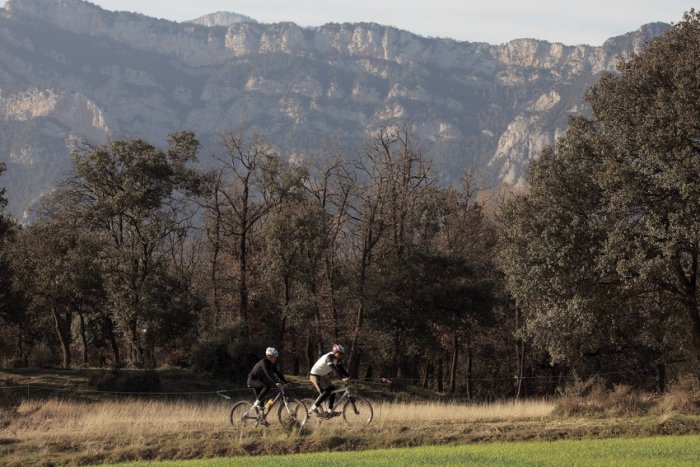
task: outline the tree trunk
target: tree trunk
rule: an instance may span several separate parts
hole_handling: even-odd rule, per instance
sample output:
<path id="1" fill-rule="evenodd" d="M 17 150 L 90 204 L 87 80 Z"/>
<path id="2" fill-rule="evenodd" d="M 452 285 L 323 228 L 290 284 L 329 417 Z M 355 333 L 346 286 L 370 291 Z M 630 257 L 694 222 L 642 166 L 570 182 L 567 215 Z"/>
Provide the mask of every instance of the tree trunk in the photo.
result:
<path id="1" fill-rule="evenodd" d="M 433 367 L 432 362 L 429 358 L 426 362 L 425 367 L 423 381 L 422 386 L 425 388 L 429 388 L 431 376 L 433 372 Z"/>
<path id="2" fill-rule="evenodd" d="M 314 312 L 314 319 L 315 321 L 314 326 L 316 330 L 317 340 L 316 338 L 319 354 L 325 347 L 323 337 L 324 333 L 323 333 L 321 316 L 320 309 L 320 304 L 318 294 L 318 286 L 315 274 L 315 271 L 311 275 L 312 277 L 309 283 L 310 292 L 313 298 Z M 338 342 L 335 339 L 334 342 Z"/>
<path id="3" fill-rule="evenodd" d="M 516 349 L 516 353 L 518 356 L 518 369 L 517 384 L 515 398 L 517 401 L 520 397 L 522 392 L 523 386 L 523 382 L 525 362 L 525 344 L 523 340 L 520 340 L 517 345 Z"/>
<path id="4" fill-rule="evenodd" d="M 360 364 L 362 356 L 362 355 L 361 351 L 356 351 L 358 352 L 354 353 L 354 358 L 350 361 L 348 370 L 352 378 L 357 378 L 357 375 L 359 375 Z"/>
<path id="5" fill-rule="evenodd" d="M 457 368 L 458 364 L 459 348 L 459 338 L 456 331 L 453 335 L 453 349 L 451 366 L 450 373 L 450 377 L 449 390 L 451 394 L 455 394 L 456 392 Z"/>
<path id="6" fill-rule="evenodd" d="M 325 349 L 319 339 L 317 339 L 316 342 L 316 352 L 319 356 L 325 353 L 326 353 Z"/>
<path id="7" fill-rule="evenodd" d="M 334 341 L 337 342 L 339 338 L 340 334 L 339 329 L 337 305 L 336 306 L 335 294 L 332 270 L 332 263 L 326 255 L 326 278 L 328 282 L 329 291 L 328 292 L 330 304 L 331 315 L 333 326 L 333 333 Z"/>
<path id="8" fill-rule="evenodd" d="M 248 299 L 247 276 L 247 256 L 246 235 L 245 230 L 241 236 L 239 250 L 239 269 L 240 281 L 239 302 L 241 317 L 243 322 L 244 332 L 247 337 L 250 337 L 248 322 Z"/>
<path id="9" fill-rule="evenodd" d="M 137 320 L 134 318 L 130 320 L 128 327 L 129 328 L 130 346 L 129 362 L 132 367 L 143 367 L 143 349 L 141 345 L 141 340 L 139 332 Z"/>
<path id="10" fill-rule="evenodd" d="M 305 348 L 306 357 L 307 365 L 307 375 L 309 375 L 312 367 L 315 362 L 315 359 L 313 350 L 313 346 L 311 336 L 311 330 L 307 328 L 307 340 Z"/>
<path id="11" fill-rule="evenodd" d="M 17 350 L 17 355 L 21 362 L 23 355 L 23 340 L 21 327 L 18 326 L 18 334 L 17 345 L 16 352 Z"/>
<path id="12" fill-rule="evenodd" d="M 438 361 L 437 374 L 436 373 L 437 379 L 437 391 L 439 392 L 443 392 L 444 388 L 443 376 L 444 366 L 444 356 L 441 356 Z"/>
<path id="13" fill-rule="evenodd" d="M 28 361 L 27 355 L 25 355 L 24 334 L 21 326 L 18 326 L 18 356 L 23 365 L 26 366 Z"/>
<path id="14" fill-rule="evenodd" d="M 52 306 L 51 308 L 54 319 L 55 326 L 59 339 L 63 356 L 63 369 L 69 369 L 71 364 L 71 357 L 70 350 L 71 340 L 70 329 L 71 313 L 66 312 L 64 317 Z"/>
<path id="15" fill-rule="evenodd" d="M 291 279 L 289 275 L 285 274 L 283 277 L 284 287 L 284 298 L 283 315 L 281 320 L 279 337 L 277 343 L 279 349 L 282 350 L 283 348 L 283 344 L 285 341 L 286 325 L 288 317 L 289 305 L 291 299 L 290 296 L 290 285 Z"/>
<path id="16" fill-rule="evenodd" d="M 113 358 L 113 365 L 114 369 L 118 369 L 123 365 L 120 359 L 120 355 L 119 348 L 114 331 L 114 325 L 111 319 L 107 317 L 107 323 L 109 338 L 112 350 Z"/>
<path id="17" fill-rule="evenodd" d="M 60 340 L 63 356 L 63 369 L 69 369 L 71 364 L 70 342 L 64 338 L 61 338 Z"/>
<path id="18" fill-rule="evenodd" d="M 88 349 L 86 333 L 85 319 L 83 313 L 79 313 L 80 323 L 80 329 L 82 348 L 83 352 L 82 353 L 82 363 L 83 367 L 88 367 Z"/>
<path id="19" fill-rule="evenodd" d="M 399 337 L 395 334 L 394 339 L 393 360 L 395 375 L 396 378 L 403 378 L 404 374 L 402 370 L 402 367 L 400 343 Z"/>
<path id="20" fill-rule="evenodd" d="M 280 323 L 280 328 L 278 340 L 278 349 L 281 351 L 283 348 L 283 343 L 285 338 L 286 328 L 286 324 L 288 316 L 287 315 L 286 308 L 285 310 Z"/>
<path id="21" fill-rule="evenodd" d="M 214 227 L 214 236 L 212 248 L 211 268 L 210 273 L 212 299 L 212 303 L 215 313 L 216 319 L 221 319 L 221 306 L 219 294 L 218 279 L 218 260 L 221 247 L 221 212 L 219 196 L 219 182 L 217 179 L 217 184 L 214 193 L 214 208 L 215 212 Z"/>
<path id="22" fill-rule="evenodd" d="M 688 308 L 689 308 L 690 317 L 693 324 L 692 329 L 692 342 L 697 356 L 700 357 L 700 312 L 698 309 L 698 305 L 696 300 L 692 300 L 692 302 Z"/>
<path id="23" fill-rule="evenodd" d="M 352 378 L 357 378 L 359 367 L 360 350 L 359 349 L 359 340 L 364 314 L 364 298 L 360 296 L 360 301 L 356 315 L 355 325 L 352 338 L 348 365 L 350 374 Z"/>
<path id="24" fill-rule="evenodd" d="M 358 292 L 359 302 L 355 322 L 348 366 L 350 374 L 352 378 L 357 378 L 359 369 L 359 361 L 360 357 L 359 340 L 364 318 L 365 306 L 365 286 L 367 279 L 367 274 L 371 259 L 372 240 L 371 228 L 365 241 L 360 266 L 359 282 L 358 287 Z"/>
<path id="25" fill-rule="evenodd" d="M 240 220 L 240 227 L 241 231 L 239 249 L 239 260 L 240 290 L 239 294 L 240 304 L 240 311 L 243 322 L 244 332 L 246 337 L 250 337 L 248 317 L 248 304 L 247 269 L 247 262 L 248 230 L 251 226 L 249 216 L 249 200 L 250 194 L 249 177 L 246 177 L 243 187 L 242 204 L 242 210 Z"/>
<path id="26" fill-rule="evenodd" d="M 664 394 L 666 387 L 666 367 L 665 362 L 661 361 L 657 364 L 658 384 L 658 389 L 659 393 Z"/>
<path id="27" fill-rule="evenodd" d="M 700 357 L 700 310 L 698 306 L 697 298 L 699 258 L 697 249 L 695 247 L 691 252 L 692 263 L 690 267 L 690 271 L 686 272 L 679 259 L 675 261 L 676 276 L 681 285 L 682 297 L 685 303 L 692 325 L 692 345 L 698 357 Z"/>
<path id="28" fill-rule="evenodd" d="M 525 344 L 523 339 L 519 339 L 516 343 L 516 353 L 517 361 L 518 375 L 515 399 L 517 400 L 520 398 L 523 384 L 524 369 L 525 361 Z M 516 333 L 520 328 L 520 311 L 516 306 L 515 311 L 515 323 Z"/>
<path id="29" fill-rule="evenodd" d="M 473 401 L 473 386 L 472 377 L 473 355 L 473 350 L 471 344 L 467 347 L 467 379 L 466 383 L 467 397 L 469 401 Z"/>
<path id="30" fill-rule="evenodd" d="M 149 350 L 150 364 L 153 369 L 157 368 L 156 354 L 155 349 L 155 343 L 153 342 L 153 338 L 151 338 L 149 344 Z"/>

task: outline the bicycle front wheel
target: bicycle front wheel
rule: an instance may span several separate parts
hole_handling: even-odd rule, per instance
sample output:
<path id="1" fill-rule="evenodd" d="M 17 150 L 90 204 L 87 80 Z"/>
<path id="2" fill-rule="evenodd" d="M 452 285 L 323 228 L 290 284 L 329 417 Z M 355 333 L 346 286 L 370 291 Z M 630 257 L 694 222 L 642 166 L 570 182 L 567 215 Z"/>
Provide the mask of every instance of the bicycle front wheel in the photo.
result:
<path id="1" fill-rule="evenodd" d="M 362 398 L 352 397 L 344 404 L 342 412 L 343 418 L 346 423 L 360 426 L 369 424 L 373 418 L 373 408 L 369 401 Z"/>
<path id="2" fill-rule="evenodd" d="M 286 401 L 280 401 L 277 413 L 278 419 L 282 426 L 288 429 L 299 429 L 304 426 L 308 417 L 308 413 L 306 405 L 301 401 L 297 399 L 290 399 Z"/>
<path id="3" fill-rule="evenodd" d="M 236 427 L 250 425 L 254 424 L 257 418 L 257 414 L 253 408 L 251 402 L 247 401 L 240 401 L 235 403 L 230 412 L 230 423 Z"/>

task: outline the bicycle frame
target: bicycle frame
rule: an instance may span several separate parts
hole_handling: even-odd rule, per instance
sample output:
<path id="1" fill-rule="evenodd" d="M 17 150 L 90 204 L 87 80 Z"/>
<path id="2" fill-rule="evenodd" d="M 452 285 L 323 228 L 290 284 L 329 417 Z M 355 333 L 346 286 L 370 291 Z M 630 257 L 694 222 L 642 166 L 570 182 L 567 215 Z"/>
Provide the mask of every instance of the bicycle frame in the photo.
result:
<path id="1" fill-rule="evenodd" d="M 334 408 L 340 406 L 342 402 L 343 402 L 347 399 L 351 398 L 351 395 L 347 385 L 345 387 L 334 390 L 329 393 L 336 395 L 336 399 L 334 403 Z"/>
<path id="2" fill-rule="evenodd" d="M 264 399 L 264 401 L 260 401 L 263 407 L 263 410 L 258 409 L 248 401 L 240 401 L 234 404 L 231 412 L 230 419 L 231 423 L 235 425 L 237 420 L 245 422 L 245 420 L 255 421 L 255 426 L 261 425 L 266 426 L 270 424 L 267 421 L 267 416 L 272 412 L 274 407 L 277 407 L 277 417 L 282 424 L 282 413 L 286 408 L 286 413 L 292 415 L 296 420 L 299 407 L 296 403 L 300 404 L 303 409 L 303 420 L 299 422 L 302 426 L 306 419 L 307 415 L 305 406 L 299 401 L 287 395 L 284 387 L 281 386 L 274 389 L 276 393 Z M 239 412 L 234 417 L 234 412 L 239 407 L 243 408 L 247 406 L 243 413 Z M 224 391 L 219 391 L 219 395 L 228 399 L 232 399 L 221 393 Z M 270 407 L 265 409 L 266 405 Z"/>
<path id="3" fill-rule="evenodd" d="M 330 394 L 334 395 L 335 399 L 332 411 L 328 410 L 328 400 L 321 404 L 320 410 L 309 414 L 320 417 L 319 424 L 322 420 L 340 416 L 347 423 L 356 423 L 360 422 L 364 425 L 370 423 L 373 417 L 373 409 L 370 402 L 362 397 L 352 394 L 348 384 L 340 388 L 331 390 Z M 307 404 L 314 404 L 314 400 L 308 398 Z"/>
<path id="4" fill-rule="evenodd" d="M 260 403 L 263 408 L 263 410 L 258 412 L 258 417 L 260 421 L 265 420 L 267 416 L 277 404 L 277 403 L 281 401 L 285 404 L 288 404 L 289 398 L 284 391 L 284 387 L 278 387 L 272 390 L 274 391 L 276 389 L 277 393 L 271 397 L 267 397 L 264 403 L 261 399 Z M 269 401 L 272 401 L 272 403 L 266 411 L 265 408 Z M 254 406 L 251 410 L 255 410 Z"/>

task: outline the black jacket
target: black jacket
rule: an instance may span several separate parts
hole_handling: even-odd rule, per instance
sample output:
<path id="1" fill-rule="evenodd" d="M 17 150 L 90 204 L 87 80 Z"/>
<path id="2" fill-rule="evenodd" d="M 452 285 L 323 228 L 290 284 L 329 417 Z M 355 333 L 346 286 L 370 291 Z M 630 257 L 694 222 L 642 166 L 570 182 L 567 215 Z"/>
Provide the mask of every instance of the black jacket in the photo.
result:
<path id="1" fill-rule="evenodd" d="M 277 376 L 282 383 L 288 383 L 284 377 L 284 376 L 270 360 L 266 358 L 262 358 L 252 369 L 248 377 L 249 380 L 255 380 L 260 381 L 270 386 L 274 386 L 276 382 L 273 378 L 273 374 Z"/>

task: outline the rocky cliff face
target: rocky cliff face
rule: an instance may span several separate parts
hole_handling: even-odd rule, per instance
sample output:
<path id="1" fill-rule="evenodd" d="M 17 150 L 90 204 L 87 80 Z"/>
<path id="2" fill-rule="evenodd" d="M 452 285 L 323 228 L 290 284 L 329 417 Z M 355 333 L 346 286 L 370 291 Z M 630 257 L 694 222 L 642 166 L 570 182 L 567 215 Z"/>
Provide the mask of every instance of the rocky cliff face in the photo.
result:
<path id="1" fill-rule="evenodd" d="M 251 132 L 261 132 L 286 151 L 314 150 L 330 142 L 339 143 L 348 151 L 356 150 L 367 132 L 398 123 L 412 125 L 422 138 L 424 150 L 436 160 L 434 166 L 449 180 L 468 167 L 475 167 L 489 186 L 523 183 L 527 163 L 565 129 L 567 114 L 581 112 L 583 93 L 605 71 L 613 71 L 620 56 L 627 57 L 670 26 L 658 23 L 607 41 L 602 47 L 572 46 L 529 39 L 515 40 L 501 46 L 425 38 L 401 30 L 376 24 L 330 24 L 315 28 L 301 28 L 293 23 L 261 24 L 239 17 L 216 14 L 195 23 L 175 23 L 135 14 L 109 12 L 82 0 L 8 0 L 0 18 L 0 159 L 8 162 L 8 172 L 0 182 L 7 187 L 11 211 L 19 215 L 71 168 L 67 147 L 78 138 L 100 143 L 110 136 L 142 137 L 161 144 L 169 132 L 185 129 L 195 130 L 209 152 L 216 147 L 217 134 L 223 129 L 245 127 Z"/>
<path id="2" fill-rule="evenodd" d="M 188 21 L 190 23 L 196 24 L 209 27 L 216 26 L 223 26 L 227 27 L 241 22 L 254 23 L 258 22 L 252 18 L 246 16 L 228 12 L 219 11 Z"/>

